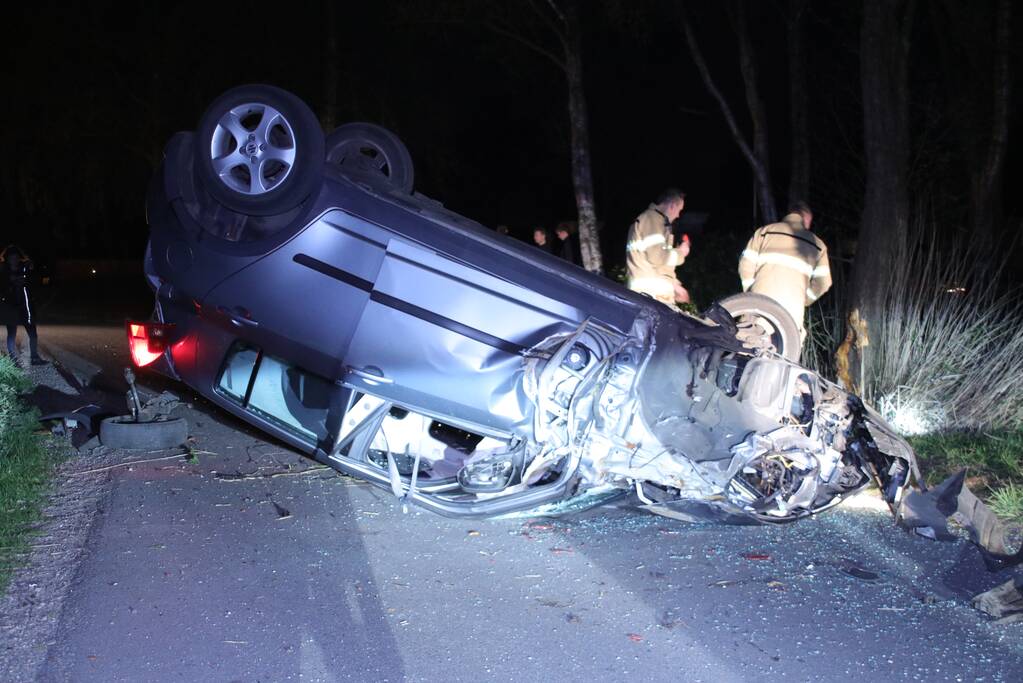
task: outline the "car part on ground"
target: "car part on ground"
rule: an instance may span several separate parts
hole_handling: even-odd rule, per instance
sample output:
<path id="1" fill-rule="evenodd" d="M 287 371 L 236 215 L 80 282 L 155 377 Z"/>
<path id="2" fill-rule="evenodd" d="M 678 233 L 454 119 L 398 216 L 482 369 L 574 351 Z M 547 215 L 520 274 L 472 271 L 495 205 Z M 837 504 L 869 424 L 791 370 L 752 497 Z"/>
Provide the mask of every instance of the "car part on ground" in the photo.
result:
<path id="1" fill-rule="evenodd" d="M 321 155 L 316 170 L 299 173 L 308 119 L 285 92 L 253 86 L 229 91 L 203 116 L 199 132 L 174 135 L 149 192 L 147 211 L 151 232 L 145 259 L 146 278 L 156 294 L 155 322 L 174 326 L 151 367 L 182 381 L 224 409 L 329 465 L 391 491 L 397 498 L 449 516 L 495 516 L 568 501 L 596 491 L 633 491 L 649 510 L 670 516 L 748 523 L 785 523 L 825 511 L 873 482 L 896 513 L 920 474 L 912 449 L 875 412 L 847 392 L 794 362 L 800 347 L 797 327 L 777 303 L 752 293 L 733 297 L 699 317 L 684 314 L 474 223 L 421 194 L 405 194 L 401 160 L 378 144 L 388 162 L 360 178 L 363 151 L 333 161 Z M 260 194 L 209 172 L 207 161 L 220 158 L 228 134 L 239 136 L 234 114 L 280 111 L 295 134 L 295 166 Z M 301 176 L 302 191 L 286 189 Z"/>
<path id="2" fill-rule="evenodd" d="M 128 450 L 158 450 L 182 446 L 186 442 L 188 435 L 187 421 L 183 418 L 176 418 L 161 416 L 151 420 L 137 421 L 129 415 L 104 418 L 100 424 L 99 439 L 103 446 Z"/>
<path id="3" fill-rule="evenodd" d="M 353 122 L 338 127 L 326 137 L 326 157 L 328 164 L 357 179 L 378 183 L 406 194 L 412 193 L 414 181 L 414 170 L 411 156 L 403 142 L 393 133 L 378 125 L 364 122 Z"/>
<path id="4" fill-rule="evenodd" d="M 979 548 L 986 567 L 993 572 L 1023 563 L 1023 545 L 1011 550 L 1006 526 L 965 484 L 966 469 L 952 475 L 939 485 L 929 490 L 914 490 L 909 492 L 900 510 L 900 522 L 903 526 L 929 538 L 940 540 L 953 540 L 957 537 L 949 531 L 948 522 L 952 520 L 967 533 L 971 541 Z"/>
<path id="5" fill-rule="evenodd" d="M 104 446 L 129 450 L 156 450 L 184 445 L 188 437 L 188 425 L 184 418 L 170 416 L 170 412 L 178 405 L 176 397 L 166 392 L 142 403 L 135 385 L 135 374 L 131 368 L 125 368 L 124 375 L 129 388 L 125 395 L 130 414 L 105 418 L 100 422 L 99 439 Z M 137 340 L 139 324 L 127 324 L 130 345 Z"/>
<path id="6" fill-rule="evenodd" d="M 1002 625 L 1023 622 L 1023 577 L 1016 577 L 992 589 L 977 595 L 971 601 L 975 608 L 988 614 L 996 619 L 995 624 Z"/>

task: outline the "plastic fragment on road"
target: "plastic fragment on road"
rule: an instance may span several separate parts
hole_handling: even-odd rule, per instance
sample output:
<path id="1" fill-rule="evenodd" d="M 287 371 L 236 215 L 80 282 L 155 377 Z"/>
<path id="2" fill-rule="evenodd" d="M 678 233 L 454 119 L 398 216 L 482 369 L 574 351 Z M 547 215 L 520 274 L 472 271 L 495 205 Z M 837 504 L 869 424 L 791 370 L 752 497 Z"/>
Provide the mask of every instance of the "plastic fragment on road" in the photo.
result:
<path id="1" fill-rule="evenodd" d="M 744 559 L 754 561 L 768 561 L 772 559 L 770 555 L 765 553 L 745 553 L 741 555 Z"/>
<path id="2" fill-rule="evenodd" d="M 290 518 L 292 515 L 290 511 L 277 503 L 271 500 L 271 502 L 278 516 L 278 521 Z"/>
<path id="3" fill-rule="evenodd" d="M 1023 546 L 1011 553 L 1006 544 L 1006 526 L 965 484 L 966 469 L 952 475 L 939 485 L 925 492 L 912 490 L 908 492 L 901 506 L 899 524 L 923 536 L 937 540 L 948 541 L 958 538 L 948 530 L 948 519 L 954 518 L 968 534 L 971 542 L 977 546 L 989 571 L 995 571 L 1020 564 L 1023 560 Z"/>

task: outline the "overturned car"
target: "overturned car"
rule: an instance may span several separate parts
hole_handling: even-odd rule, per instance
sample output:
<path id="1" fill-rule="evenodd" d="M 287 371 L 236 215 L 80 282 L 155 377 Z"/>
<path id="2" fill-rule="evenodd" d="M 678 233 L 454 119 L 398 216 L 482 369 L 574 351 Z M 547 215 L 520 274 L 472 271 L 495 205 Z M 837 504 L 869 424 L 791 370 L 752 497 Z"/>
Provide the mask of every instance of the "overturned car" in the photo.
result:
<path id="1" fill-rule="evenodd" d="M 175 134 L 149 192 L 147 211 L 151 233 L 144 269 L 156 296 L 154 320 L 127 325 L 133 358 L 185 383 L 217 405 L 338 470 L 389 489 L 404 500 L 448 516 L 488 516 L 528 509 L 598 491 L 629 489 L 650 509 L 670 516 L 756 523 L 786 523 L 827 509 L 874 482 L 895 511 L 918 474 L 912 450 L 880 417 L 855 397 L 792 361 L 794 325 L 771 300 L 742 294 L 696 318 L 678 312 L 474 223 L 413 190 L 413 164 L 400 139 L 371 124 L 348 124 L 325 137 L 313 113 L 292 94 L 267 86 L 243 86 L 224 93 L 204 114 L 196 131 Z"/>

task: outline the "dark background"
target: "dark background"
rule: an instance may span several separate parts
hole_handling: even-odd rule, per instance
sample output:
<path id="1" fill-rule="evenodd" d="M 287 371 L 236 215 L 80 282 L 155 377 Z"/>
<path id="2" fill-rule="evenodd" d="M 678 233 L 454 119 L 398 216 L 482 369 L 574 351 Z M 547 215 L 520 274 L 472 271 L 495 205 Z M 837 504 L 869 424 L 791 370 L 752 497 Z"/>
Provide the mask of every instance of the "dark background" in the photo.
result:
<path id="1" fill-rule="evenodd" d="M 17 240 L 39 260 L 63 258 L 138 258 L 145 243 L 144 189 L 172 132 L 193 129 L 204 109 L 220 92 L 238 84 L 265 81 L 293 91 L 323 115 L 326 33 L 332 26 L 337 40 L 338 122 L 368 120 L 388 126 L 402 137 L 416 162 L 416 189 L 491 227 L 504 223 L 525 240 L 534 226 L 575 219 L 564 76 L 543 58 L 459 14 L 460 2 L 335 2 L 331 23 L 324 2 L 229 3 L 153 2 L 19 5 L 7 11 L 2 48 L 7 85 L 2 117 L 2 188 L 5 242 Z M 694 252 L 681 274 L 702 299 L 739 285 L 733 273 L 738 252 L 756 223 L 752 175 L 691 61 L 674 2 L 583 2 L 584 80 L 589 109 L 595 191 L 606 267 L 621 263 L 627 226 L 660 189 L 673 184 L 688 192 L 687 214 L 708 214 L 706 229 L 694 235 Z M 978 136 L 983 136 L 984 86 L 990 79 L 990 4 L 936 0 L 918 8 L 910 72 L 914 199 L 943 234 L 962 233 L 967 203 L 962 149 L 970 140 L 954 113 L 976 118 Z M 816 231 L 828 241 L 840 265 L 854 249 L 863 195 L 862 116 L 859 93 L 859 3 L 811 1 L 807 23 L 811 177 Z M 775 195 L 784 209 L 789 141 L 784 0 L 747 3 L 770 126 Z M 690 2 L 688 8 L 709 65 L 742 125 L 748 128 L 734 32 L 721 3 Z M 1019 232 L 1020 202 L 1010 180 L 1005 195 L 1005 231 L 1010 240 Z M 1017 175 L 1021 161 L 1013 125 L 1007 164 L 1008 179 Z M 1019 74 L 1020 51 L 1014 48 L 1012 69 Z"/>

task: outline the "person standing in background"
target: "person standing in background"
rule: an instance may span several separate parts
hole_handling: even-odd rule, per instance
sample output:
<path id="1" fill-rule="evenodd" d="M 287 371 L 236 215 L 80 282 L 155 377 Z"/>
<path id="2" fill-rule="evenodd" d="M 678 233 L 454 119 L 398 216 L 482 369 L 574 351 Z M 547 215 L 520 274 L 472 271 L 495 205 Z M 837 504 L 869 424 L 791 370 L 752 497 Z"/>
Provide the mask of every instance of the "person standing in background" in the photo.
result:
<path id="1" fill-rule="evenodd" d="M 555 253 L 566 261 L 575 265 L 581 265 L 581 257 L 577 238 L 574 232 L 572 224 L 568 222 L 563 222 L 557 225 L 555 233 L 557 240 Z"/>
<path id="2" fill-rule="evenodd" d="M 553 248 L 548 231 L 542 227 L 536 227 L 533 231 L 533 239 L 534 245 L 547 253 L 553 253 Z"/>
<path id="3" fill-rule="evenodd" d="M 8 355 L 18 365 L 16 341 L 17 329 L 19 325 L 25 327 L 28 337 L 32 365 L 41 365 L 47 363 L 39 354 L 35 315 L 28 287 L 29 276 L 33 266 L 31 259 L 18 247 L 12 244 L 7 246 L 0 254 L 0 307 L 0 314 L 6 327 L 7 336 L 6 343 Z"/>

